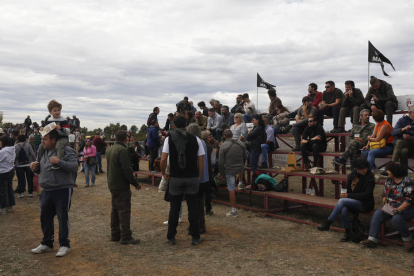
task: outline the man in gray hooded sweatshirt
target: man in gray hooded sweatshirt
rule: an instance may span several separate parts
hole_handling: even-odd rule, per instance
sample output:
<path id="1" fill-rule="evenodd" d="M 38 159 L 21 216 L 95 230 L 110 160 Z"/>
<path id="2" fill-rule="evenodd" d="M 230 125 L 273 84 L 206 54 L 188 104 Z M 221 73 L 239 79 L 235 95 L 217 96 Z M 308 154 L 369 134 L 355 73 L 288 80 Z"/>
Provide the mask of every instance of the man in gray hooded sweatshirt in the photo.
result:
<path id="1" fill-rule="evenodd" d="M 64 158 L 60 160 L 57 156 L 56 143 L 60 136 L 55 129 L 43 135 L 43 144 L 45 151 L 40 161 L 31 163 L 30 168 L 35 172 L 40 173 L 39 179 L 39 183 L 43 190 L 40 199 L 40 214 L 41 226 L 43 234 L 43 238 L 40 245 L 36 248 L 32 249 L 31 252 L 37 254 L 47 252 L 53 250 L 54 236 L 54 218 L 57 214 L 59 223 L 59 239 L 60 247 L 56 256 L 61 257 L 70 252 L 70 243 L 69 239 L 70 231 L 70 225 L 68 213 L 71 205 L 71 198 L 75 181 L 75 174 L 78 168 L 77 157 L 76 151 L 67 145 L 64 148 Z M 59 165 L 60 170 L 51 169 L 53 165 Z"/>

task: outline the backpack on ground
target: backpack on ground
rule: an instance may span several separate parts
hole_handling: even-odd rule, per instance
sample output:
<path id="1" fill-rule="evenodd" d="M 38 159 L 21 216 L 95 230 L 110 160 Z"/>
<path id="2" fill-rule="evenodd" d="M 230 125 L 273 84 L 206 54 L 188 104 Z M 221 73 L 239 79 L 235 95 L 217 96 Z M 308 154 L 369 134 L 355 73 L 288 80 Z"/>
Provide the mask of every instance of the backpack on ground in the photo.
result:
<path id="1" fill-rule="evenodd" d="M 286 180 L 282 179 L 284 180 L 281 181 L 275 186 L 274 191 L 279 192 L 287 192 L 287 185 Z"/>
<path id="2" fill-rule="evenodd" d="M 255 179 L 254 184 L 254 188 L 252 189 L 256 189 L 262 191 L 272 191 L 275 189 L 277 182 L 277 180 L 266 174 L 261 174 Z"/>
<path id="3" fill-rule="evenodd" d="M 361 223 L 358 217 L 359 213 L 350 212 L 349 214 L 350 220 L 350 230 L 349 234 L 350 236 L 350 240 L 355 243 L 360 243 L 361 240 L 362 242 L 363 234 L 363 228 Z"/>
<path id="4" fill-rule="evenodd" d="M 29 159 L 27 155 L 25 149 L 24 151 L 24 147 L 26 143 L 22 143 L 24 144 L 22 146 L 18 146 L 20 149 L 18 155 L 16 156 L 17 160 L 20 165 L 25 165 L 29 163 Z"/>

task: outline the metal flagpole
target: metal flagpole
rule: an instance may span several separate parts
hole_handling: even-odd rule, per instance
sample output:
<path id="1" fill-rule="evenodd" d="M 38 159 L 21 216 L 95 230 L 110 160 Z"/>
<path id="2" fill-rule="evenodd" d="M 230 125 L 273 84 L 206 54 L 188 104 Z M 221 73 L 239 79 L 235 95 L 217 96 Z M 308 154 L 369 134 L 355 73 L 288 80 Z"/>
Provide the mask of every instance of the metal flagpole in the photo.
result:
<path id="1" fill-rule="evenodd" d="M 258 105 L 258 86 L 257 88 L 257 103 L 256 112 L 259 108 Z"/>
<path id="2" fill-rule="evenodd" d="M 368 62 L 368 89 L 369 91 L 370 83 L 370 62 Z"/>

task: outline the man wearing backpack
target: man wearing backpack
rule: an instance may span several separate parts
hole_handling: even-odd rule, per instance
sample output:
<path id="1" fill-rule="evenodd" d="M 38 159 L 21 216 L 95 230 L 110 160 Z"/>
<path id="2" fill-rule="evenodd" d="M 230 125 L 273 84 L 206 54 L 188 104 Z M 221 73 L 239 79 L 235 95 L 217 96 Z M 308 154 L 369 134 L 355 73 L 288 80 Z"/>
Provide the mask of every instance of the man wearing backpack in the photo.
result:
<path id="1" fill-rule="evenodd" d="M 176 245 L 176 237 L 180 209 L 184 194 L 187 202 L 188 210 L 188 217 L 190 224 L 190 233 L 192 237 L 191 245 L 198 245 L 201 241 L 198 224 L 198 199 L 199 183 L 202 173 L 204 165 L 204 148 L 199 138 L 186 132 L 186 119 L 182 116 L 177 116 L 174 120 L 173 130 L 170 130 L 169 135 L 165 140 L 161 160 L 161 167 L 162 175 L 169 183 L 170 210 L 169 213 L 167 238 L 170 245 Z M 170 160 L 170 174 L 166 174 L 167 160 L 169 156 Z"/>
<path id="2" fill-rule="evenodd" d="M 222 180 L 226 179 L 227 184 L 229 192 L 231 207 L 232 207 L 231 211 L 225 215 L 228 217 L 237 217 L 238 215 L 236 207 L 236 196 L 235 191 L 236 179 L 236 175 L 243 172 L 244 165 L 247 158 L 247 153 L 246 149 L 244 145 L 241 141 L 233 139 L 233 134 L 231 130 L 228 129 L 223 132 L 225 140 L 225 142 L 221 145 L 219 153 L 219 165 L 220 173 Z"/>
<path id="3" fill-rule="evenodd" d="M 186 111 L 190 111 L 192 110 L 190 102 L 189 103 L 188 98 L 186 95 L 183 100 L 179 102 L 178 106 L 177 107 L 177 112 L 181 113 L 185 113 Z"/>
<path id="4" fill-rule="evenodd" d="M 24 198 L 24 193 L 26 189 L 26 178 L 27 180 L 29 197 L 33 197 L 33 177 L 34 175 L 30 168 L 30 164 L 36 160 L 36 156 L 30 144 L 26 140 L 26 135 L 22 134 L 18 136 L 18 142 L 15 146 L 15 150 L 16 156 L 15 162 L 16 174 L 18 182 L 17 192 L 19 193 L 19 198 Z"/>

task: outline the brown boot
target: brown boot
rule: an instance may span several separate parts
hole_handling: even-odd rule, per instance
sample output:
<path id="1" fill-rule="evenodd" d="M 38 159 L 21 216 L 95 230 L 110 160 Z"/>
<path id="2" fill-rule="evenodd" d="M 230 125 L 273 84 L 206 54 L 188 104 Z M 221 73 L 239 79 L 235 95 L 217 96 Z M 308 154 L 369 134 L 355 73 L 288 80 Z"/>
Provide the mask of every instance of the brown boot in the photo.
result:
<path id="1" fill-rule="evenodd" d="M 412 239 L 409 241 L 404 241 L 404 247 L 407 252 L 411 252 L 414 248 L 414 241 Z"/>

